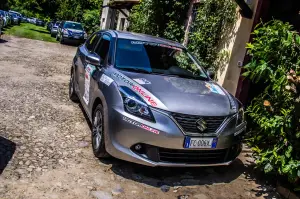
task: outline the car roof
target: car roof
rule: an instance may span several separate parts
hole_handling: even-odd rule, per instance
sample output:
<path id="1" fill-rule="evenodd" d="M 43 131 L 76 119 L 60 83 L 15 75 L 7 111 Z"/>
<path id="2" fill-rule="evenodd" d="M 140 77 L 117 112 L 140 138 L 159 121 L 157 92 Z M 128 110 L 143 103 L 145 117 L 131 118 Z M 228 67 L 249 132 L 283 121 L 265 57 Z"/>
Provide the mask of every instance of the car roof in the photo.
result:
<path id="1" fill-rule="evenodd" d="M 145 34 L 130 32 L 122 31 L 108 30 L 105 32 L 111 33 L 112 36 L 115 37 L 123 39 L 129 39 L 133 40 L 149 42 L 154 43 L 158 43 L 172 46 L 181 48 L 185 48 L 183 45 L 177 42 L 162 38 L 149 35 Z"/>

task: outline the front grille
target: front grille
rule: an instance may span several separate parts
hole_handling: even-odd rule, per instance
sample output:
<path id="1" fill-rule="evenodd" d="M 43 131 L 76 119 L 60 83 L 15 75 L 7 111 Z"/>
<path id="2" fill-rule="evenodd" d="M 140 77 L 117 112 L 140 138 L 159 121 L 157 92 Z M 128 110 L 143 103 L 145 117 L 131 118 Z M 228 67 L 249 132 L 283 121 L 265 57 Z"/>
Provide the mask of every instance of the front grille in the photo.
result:
<path id="1" fill-rule="evenodd" d="M 159 157 L 161 162 L 176 163 L 198 164 L 212 164 L 223 163 L 227 161 L 228 161 L 227 158 L 229 149 L 206 150 L 183 150 L 173 149 L 159 148 Z"/>
<path id="2" fill-rule="evenodd" d="M 188 115 L 184 114 L 172 113 L 173 118 L 174 118 L 177 122 L 183 129 L 186 133 L 197 133 L 197 134 L 201 133 L 206 134 L 215 133 L 216 131 L 220 126 L 226 118 L 226 116 L 204 116 Z M 197 128 L 197 124 L 195 123 L 201 118 L 205 121 L 207 125 L 207 129 L 206 130 L 202 132 Z"/>
<path id="3" fill-rule="evenodd" d="M 150 145 L 144 144 L 136 144 L 131 147 L 131 150 L 135 153 L 143 157 L 155 162 L 186 164 L 216 164 L 228 162 L 234 160 L 239 154 L 241 150 L 241 144 L 236 144 L 226 149 L 173 149 L 158 147 Z M 137 145 L 141 145 L 141 148 L 138 150 L 134 147 Z"/>

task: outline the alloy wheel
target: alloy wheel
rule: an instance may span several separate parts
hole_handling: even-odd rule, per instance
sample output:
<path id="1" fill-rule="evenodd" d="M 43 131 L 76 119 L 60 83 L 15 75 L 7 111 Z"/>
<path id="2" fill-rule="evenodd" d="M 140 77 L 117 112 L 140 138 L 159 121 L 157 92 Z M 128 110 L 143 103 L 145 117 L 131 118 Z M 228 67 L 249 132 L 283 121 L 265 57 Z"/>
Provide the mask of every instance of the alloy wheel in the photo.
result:
<path id="1" fill-rule="evenodd" d="M 94 149 L 98 149 L 100 146 L 103 136 L 103 116 L 100 110 L 97 110 L 95 113 L 93 124 L 93 141 L 92 139 Z"/>

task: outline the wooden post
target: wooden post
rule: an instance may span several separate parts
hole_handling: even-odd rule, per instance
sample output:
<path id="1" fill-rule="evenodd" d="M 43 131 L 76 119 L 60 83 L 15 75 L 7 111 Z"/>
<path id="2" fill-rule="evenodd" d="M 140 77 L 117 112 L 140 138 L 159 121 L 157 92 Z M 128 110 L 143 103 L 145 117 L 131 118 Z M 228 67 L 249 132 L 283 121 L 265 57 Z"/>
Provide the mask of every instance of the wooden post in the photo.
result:
<path id="1" fill-rule="evenodd" d="M 190 0 L 189 10 L 188 10 L 186 23 L 185 26 L 185 32 L 183 44 L 185 47 L 188 43 L 189 31 L 192 24 L 192 17 L 193 11 L 193 7 L 194 3 L 198 0 Z"/>

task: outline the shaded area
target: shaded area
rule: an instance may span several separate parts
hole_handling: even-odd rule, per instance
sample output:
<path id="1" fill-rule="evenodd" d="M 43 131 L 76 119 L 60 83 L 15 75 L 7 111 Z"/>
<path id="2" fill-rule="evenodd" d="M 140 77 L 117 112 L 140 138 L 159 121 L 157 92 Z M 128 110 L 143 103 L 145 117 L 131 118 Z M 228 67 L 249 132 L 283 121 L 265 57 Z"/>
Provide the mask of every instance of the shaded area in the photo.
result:
<path id="1" fill-rule="evenodd" d="M 13 142 L 1 136 L 0 137 L 0 174 L 2 174 L 2 173 L 6 167 L 9 161 L 11 160 L 16 149 L 16 144 Z"/>
<path id="2" fill-rule="evenodd" d="M 50 34 L 49 31 L 43 30 L 39 30 L 31 28 L 30 29 L 30 30 L 34 31 L 45 34 Z"/>
<path id="3" fill-rule="evenodd" d="M 241 174 L 245 172 L 245 168 L 242 162 L 238 158 L 231 166 L 209 167 L 175 167 L 177 168 L 169 167 L 149 167 L 128 162 L 120 160 L 113 158 L 109 158 L 111 159 L 99 160 L 105 164 L 112 164 L 111 170 L 116 174 L 128 179 L 149 185 L 155 187 L 160 187 L 163 185 L 167 185 L 171 187 L 178 186 L 208 185 L 219 183 L 229 183 L 234 180 L 238 178 Z"/>
<path id="4" fill-rule="evenodd" d="M 4 43 L 8 42 L 8 41 L 1 38 L 0 39 L 0 43 Z"/>

